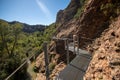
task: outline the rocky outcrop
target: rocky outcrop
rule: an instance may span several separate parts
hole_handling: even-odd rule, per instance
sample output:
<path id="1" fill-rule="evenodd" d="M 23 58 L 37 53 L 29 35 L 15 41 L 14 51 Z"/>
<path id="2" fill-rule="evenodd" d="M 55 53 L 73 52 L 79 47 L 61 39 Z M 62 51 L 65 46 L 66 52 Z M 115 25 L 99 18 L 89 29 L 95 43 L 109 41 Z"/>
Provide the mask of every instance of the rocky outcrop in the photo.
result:
<path id="1" fill-rule="evenodd" d="M 94 54 L 94 56 L 91 62 L 84 78 L 84 80 L 120 80 L 120 15 L 115 22 L 113 21 L 109 28 L 105 30 L 102 34 L 100 38 L 97 38 L 93 44 L 92 43 L 91 47 L 89 45 L 88 49 L 90 50 L 91 48 L 92 50 Z"/>
<path id="2" fill-rule="evenodd" d="M 112 0 L 111 0 L 88 0 L 90 1 L 86 1 L 84 6 L 82 7 L 84 8 L 82 13 L 81 13 L 79 18 L 77 19 L 74 18 L 69 21 L 68 22 L 63 24 L 59 26 L 57 30 L 57 35 L 55 36 L 60 37 L 72 37 L 73 34 L 75 34 L 79 36 L 79 37 L 83 36 L 81 37 L 86 37 L 92 39 L 94 39 L 100 36 L 103 31 L 108 28 L 110 23 L 112 19 L 116 18 L 120 13 L 120 7 L 119 9 L 120 5 L 119 6 L 120 2 L 119 0 L 114 1 Z M 81 46 L 85 45 L 84 43 L 88 42 L 89 44 L 89 42 L 84 39 L 82 40 L 81 41 Z M 81 8 L 80 6 L 79 8 Z"/>
<path id="3" fill-rule="evenodd" d="M 104 0 L 100 1 L 102 0 L 89 0 L 88 4 L 87 2 L 88 5 L 86 6 L 82 15 L 80 18 L 79 23 L 78 21 L 79 26 L 78 24 L 78 30 L 77 34 L 80 36 L 89 37 L 90 38 L 94 38 L 98 35 L 107 27 L 109 26 L 105 26 L 103 25 L 108 24 L 107 19 L 106 15 L 105 17 L 104 15 L 100 9 L 100 6 L 106 2 Z"/>
<path id="4" fill-rule="evenodd" d="M 57 13 L 56 24 L 60 24 L 58 25 L 65 23 L 66 23 L 72 19 L 76 13 L 78 9 L 80 6 L 80 0 L 71 0 L 71 1 L 67 8 L 63 10 L 61 10 Z"/>
<path id="5" fill-rule="evenodd" d="M 113 18 L 117 17 L 120 13 L 118 15 L 117 10 L 117 9 L 120 10 L 119 7 L 120 1 L 116 0 L 117 1 L 113 2 L 115 0 L 89 0 L 86 5 L 84 9 L 84 11 L 80 18 L 78 22 L 78 30 L 77 34 L 80 36 L 83 36 L 91 38 L 95 38 L 100 36 L 101 35 L 101 31 L 102 33 L 107 27 L 108 29 L 109 23 L 110 19 L 111 21 L 110 17 Z M 115 15 L 117 16 L 114 16 Z"/>

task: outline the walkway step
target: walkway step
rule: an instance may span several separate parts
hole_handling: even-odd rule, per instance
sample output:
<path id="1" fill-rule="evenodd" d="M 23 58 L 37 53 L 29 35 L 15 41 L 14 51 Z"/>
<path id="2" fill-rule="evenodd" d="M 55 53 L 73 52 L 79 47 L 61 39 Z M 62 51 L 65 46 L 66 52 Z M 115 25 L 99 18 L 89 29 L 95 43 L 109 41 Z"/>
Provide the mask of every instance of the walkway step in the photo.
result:
<path id="1" fill-rule="evenodd" d="M 59 75 L 58 74 L 58 78 L 57 76 L 55 80 L 83 80 L 82 77 L 82 76 L 86 73 L 82 71 L 77 68 L 76 69 L 73 65 L 72 67 L 70 64 L 62 71 L 61 71 Z"/>
<path id="2" fill-rule="evenodd" d="M 81 56 L 77 56 L 69 63 L 75 66 L 84 71 L 86 71 L 89 64 L 91 60 L 91 59 Z"/>
<path id="3" fill-rule="evenodd" d="M 82 56 L 82 53 L 81 55 L 77 55 L 70 63 L 71 64 L 67 65 L 67 67 L 62 71 L 60 73 L 58 76 L 57 78 L 56 76 L 56 80 L 83 80 L 83 77 L 86 71 L 91 60 L 91 58 L 88 58 L 84 56 Z"/>

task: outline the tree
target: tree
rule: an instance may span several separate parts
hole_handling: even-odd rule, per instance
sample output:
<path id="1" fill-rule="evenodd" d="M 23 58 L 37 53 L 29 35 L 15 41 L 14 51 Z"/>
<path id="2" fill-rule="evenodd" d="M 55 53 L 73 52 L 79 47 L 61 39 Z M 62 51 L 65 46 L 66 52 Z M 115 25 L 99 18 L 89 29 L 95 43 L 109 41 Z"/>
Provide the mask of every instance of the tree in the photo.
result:
<path id="1" fill-rule="evenodd" d="M 15 48 L 18 38 L 19 35 L 22 29 L 21 24 L 17 23 L 12 26 L 13 28 L 13 32 L 14 40 L 13 45 L 11 50 L 11 54 L 13 54 Z"/>
<path id="2" fill-rule="evenodd" d="M 22 25 L 18 23 L 17 23 L 13 25 L 11 25 L 4 21 L 0 20 L 0 64 L 1 62 L 0 67 L 0 71 L 1 69 L 0 74 L 0 80 L 3 80 L 4 79 L 18 67 L 22 62 L 21 55 L 23 56 L 24 52 L 23 54 L 20 54 L 20 51 L 18 48 L 18 52 L 19 54 L 15 55 L 15 51 L 17 50 L 16 45 L 19 40 L 19 34 L 20 34 L 22 29 Z M 21 73 L 20 71 L 19 73 Z"/>
<path id="3" fill-rule="evenodd" d="M 10 57 L 11 56 L 12 56 L 17 42 L 18 38 L 19 35 L 22 29 L 22 25 L 18 23 L 14 24 L 15 25 L 10 25 L 6 22 L 2 21 L 0 21 L 0 32 L 2 47 L 2 53 L 5 49 Z M 12 37 L 11 38 L 11 36 L 12 36 Z"/>
<path id="4" fill-rule="evenodd" d="M 7 53 L 10 54 L 7 43 L 6 39 L 6 35 L 10 32 L 8 31 L 9 29 L 8 30 L 9 26 L 7 22 L 1 21 L 0 22 L 0 31 L 1 41 L 2 47 L 1 45 L 2 49 L 1 52 L 5 51 L 3 50 L 6 49 Z"/>

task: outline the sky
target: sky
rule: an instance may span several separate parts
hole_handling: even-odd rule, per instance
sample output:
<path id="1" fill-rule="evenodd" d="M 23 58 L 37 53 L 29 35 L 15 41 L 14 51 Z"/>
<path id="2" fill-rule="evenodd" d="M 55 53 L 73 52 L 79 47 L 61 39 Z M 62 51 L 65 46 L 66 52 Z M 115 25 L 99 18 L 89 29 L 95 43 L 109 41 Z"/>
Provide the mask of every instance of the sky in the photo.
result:
<path id="1" fill-rule="evenodd" d="M 56 18 L 56 15 L 58 11 L 62 9 L 62 10 L 66 8 L 70 2 L 70 0 L 0 0 L 0 19 L 3 19 L 9 21 L 9 22 L 14 21 L 18 21 L 29 24 L 33 25 L 38 24 L 48 25 L 54 22 L 55 22 Z"/>

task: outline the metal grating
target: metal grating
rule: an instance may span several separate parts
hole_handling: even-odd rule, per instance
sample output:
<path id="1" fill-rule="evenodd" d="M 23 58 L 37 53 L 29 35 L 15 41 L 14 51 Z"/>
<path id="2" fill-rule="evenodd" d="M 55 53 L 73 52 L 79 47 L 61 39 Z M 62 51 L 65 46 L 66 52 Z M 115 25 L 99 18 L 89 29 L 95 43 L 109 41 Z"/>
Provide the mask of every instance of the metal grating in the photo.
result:
<path id="1" fill-rule="evenodd" d="M 73 43 L 70 43 L 68 48 L 69 50 L 70 51 L 75 52 L 76 56 L 67 66 L 66 68 L 59 73 L 55 80 L 83 80 L 83 77 L 85 73 L 92 58 L 92 56 L 93 55 L 89 54 L 90 53 L 84 50 L 80 49 L 79 49 L 76 47 L 75 47 Z"/>

